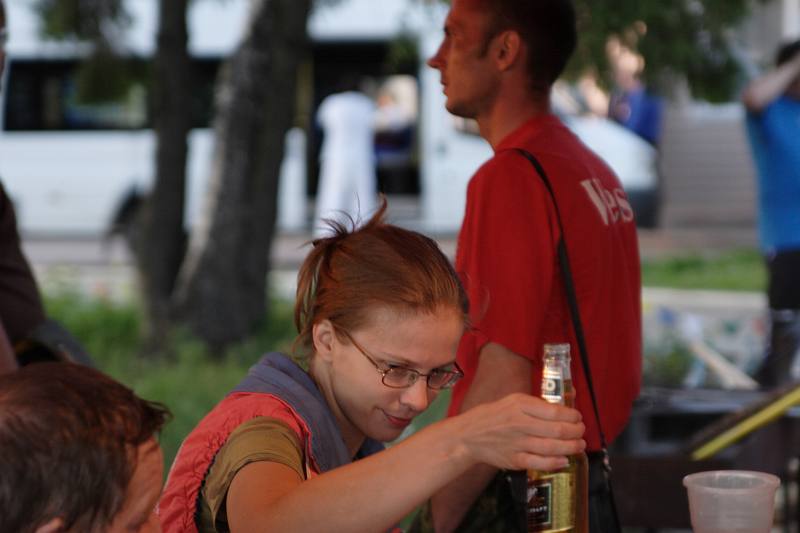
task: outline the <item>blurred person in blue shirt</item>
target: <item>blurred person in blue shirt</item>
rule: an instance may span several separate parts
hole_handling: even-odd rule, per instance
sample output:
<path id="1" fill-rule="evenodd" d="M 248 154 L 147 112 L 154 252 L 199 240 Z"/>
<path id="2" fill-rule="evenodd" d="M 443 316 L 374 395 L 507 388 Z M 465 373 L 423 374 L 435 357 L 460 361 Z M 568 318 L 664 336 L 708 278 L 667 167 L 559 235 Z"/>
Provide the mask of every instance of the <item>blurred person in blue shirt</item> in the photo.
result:
<path id="1" fill-rule="evenodd" d="M 640 82 L 636 87 L 622 91 L 616 91 L 611 94 L 609 116 L 614 120 L 638 135 L 654 146 L 658 145 L 660 134 L 663 103 L 660 98 L 647 92 Z"/>
<path id="2" fill-rule="evenodd" d="M 608 44 L 607 51 L 613 70 L 615 86 L 609 97 L 608 117 L 640 136 L 654 146 L 658 146 L 662 128 L 663 100 L 649 91 L 641 80 L 641 75 L 644 69 L 644 60 L 642 56 L 625 46 L 618 39 L 611 39 Z"/>
<path id="3" fill-rule="evenodd" d="M 742 100 L 747 112 L 747 130 L 757 170 L 759 195 L 759 230 L 762 249 L 765 255 L 768 271 L 768 301 L 770 310 L 771 332 L 765 358 L 755 377 L 765 388 L 800 380 L 800 258 L 800 40 L 779 47 L 776 57 L 776 68 L 751 82 L 742 94 Z"/>

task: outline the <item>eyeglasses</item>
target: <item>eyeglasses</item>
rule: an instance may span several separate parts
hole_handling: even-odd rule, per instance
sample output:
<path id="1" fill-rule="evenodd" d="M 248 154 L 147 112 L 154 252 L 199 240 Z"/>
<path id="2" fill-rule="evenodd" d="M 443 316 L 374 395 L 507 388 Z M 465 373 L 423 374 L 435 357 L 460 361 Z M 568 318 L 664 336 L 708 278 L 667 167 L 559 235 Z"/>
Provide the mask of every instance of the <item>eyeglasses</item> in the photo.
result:
<path id="1" fill-rule="evenodd" d="M 340 330 L 364 357 L 372 363 L 382 376 L 382 381 L 385 386 L 398 389 L 411 387 L 422 377 L 426 377 L 427 387 L 436 390 L 446 389 L 450 388 L 465 375 L 456 362 L 453 363 L 454 369 L 434 369 L 428 374 L 421 373 L 411 368 L 389 364 L 387 363 L 388 368 L 382 368 L 347 331 Z"/>

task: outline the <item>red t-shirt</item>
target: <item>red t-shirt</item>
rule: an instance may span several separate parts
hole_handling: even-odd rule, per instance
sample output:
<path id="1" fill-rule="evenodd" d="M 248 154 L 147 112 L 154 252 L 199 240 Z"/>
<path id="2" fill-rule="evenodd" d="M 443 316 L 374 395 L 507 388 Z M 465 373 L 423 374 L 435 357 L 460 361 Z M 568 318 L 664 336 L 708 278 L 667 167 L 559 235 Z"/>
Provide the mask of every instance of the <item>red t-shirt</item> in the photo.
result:
<path id="1" fill-rule="evenodd" d="M 554 189 L 562 219 L 603 428 L 610 443 L 625 426 L 633 403 L 639 392 L 641 377 L 641 318 L 640 269 L 636 231 L 632 211 L 622 187 L 614 173 L 552 114 L 533 118 L 505 138 L 495 149 L 495 155 L 477 171 L 468 187 L 465 217 L 458 240 L 456 267 L 469 295 L 474 330 L 464 335 L 457 356 L 466 376 L 454 388 L 449 414 L 459 413 L 462 400 L 474 377 L 480 349 L 490 340 L 532 361 L 535 370 L 531 378 L 534 392 L 540 390 L 543 344 L 568 341 L 572 348 L 572 375 L 577 394 L 577 405 L 587 427 L 586 438 L 589 450 L 600 449 L 598 431 L 570 319 L 555 251 L 559 231 L 551 198 L 530 162 L 514 149 L 520 147 L 530 152 L 540 161 Z"/>

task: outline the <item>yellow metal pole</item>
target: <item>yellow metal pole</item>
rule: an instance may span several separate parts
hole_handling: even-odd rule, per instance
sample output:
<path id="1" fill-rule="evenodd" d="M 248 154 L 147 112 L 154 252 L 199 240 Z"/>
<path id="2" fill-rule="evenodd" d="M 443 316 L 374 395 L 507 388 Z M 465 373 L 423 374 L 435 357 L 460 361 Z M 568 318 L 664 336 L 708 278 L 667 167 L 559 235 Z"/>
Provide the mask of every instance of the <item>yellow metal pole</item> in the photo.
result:
<path id="1" fill-rule="evenodd" d="M 800 387 L 796 387 L 738 423 L 707 442 L 692 452 L 690 457 L 694 460 L 700 460 L 707 459 L 750 433 L 776 419 L 794 406 L 800 404 Z"/>

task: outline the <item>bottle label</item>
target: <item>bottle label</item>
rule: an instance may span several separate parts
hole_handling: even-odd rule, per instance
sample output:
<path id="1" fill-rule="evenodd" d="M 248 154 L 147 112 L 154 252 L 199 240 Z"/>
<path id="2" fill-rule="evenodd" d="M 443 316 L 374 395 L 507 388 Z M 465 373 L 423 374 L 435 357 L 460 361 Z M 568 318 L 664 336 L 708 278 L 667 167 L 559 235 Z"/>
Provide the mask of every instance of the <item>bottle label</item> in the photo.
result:
<path id="1" fill-rule="evenodd" d="M 544 400 L 553 403 L 562 403 L 564 392 L 564 381 L 561 372 L 546 368 L 544 368 L 542 379 L 541 395 Z"/>
<path id="2" fill-rule="evenodd" d="M 570 530 L 575 527 L 575 484 L 574 475 L 568 472 L 547 474 L 535 479 L 528 478 L 527 503 L 527 523 L 529 532 L 552 531 L 563 531 Z"/>

